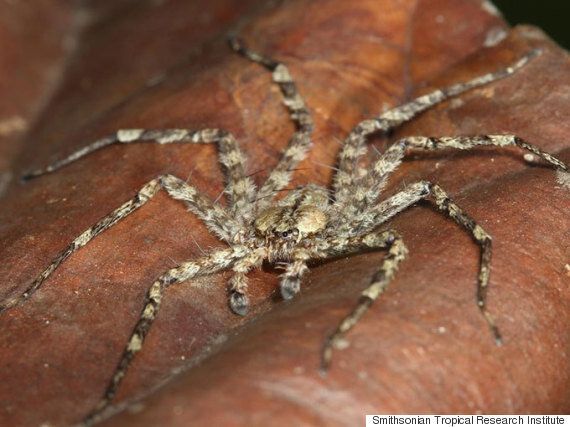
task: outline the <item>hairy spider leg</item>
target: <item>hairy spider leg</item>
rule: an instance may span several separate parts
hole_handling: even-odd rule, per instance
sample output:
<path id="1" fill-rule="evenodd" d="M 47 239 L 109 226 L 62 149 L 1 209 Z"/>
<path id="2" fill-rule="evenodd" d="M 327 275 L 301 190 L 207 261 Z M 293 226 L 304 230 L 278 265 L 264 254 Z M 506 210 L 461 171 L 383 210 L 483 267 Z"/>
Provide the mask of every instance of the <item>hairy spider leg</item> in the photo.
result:
<path id="1" fill-rule="evenodd" d="M 281 276 L 280 287 L 281 294 L 284 300 L 290 300 L 300 291 L 301 279 L 308 270 L 306 263 L 309 259 L 304 251 L 301 251 L 297 254 L 296 254 L 293 261 L 287 264 L 285 271 Z"/>
<path id="2" fill-rule="evenodd" d="M 208 275 L 230 267 L 238 260 L 249 254 L 249 249 L 244 246 L 235 246 L 231 248 L 218 250 L 194 261 L 185 262 L 161 275 L 152 285 L 147 292 L 143 309 L 111 380 L 106 389 L 102 398 L 96 407 L 83 421 L 83 426 L 90 426 L 99 421 L 115 396 L 119 386 L 123 379 L 134 357 L 142 348 L 145 339 L 157 315 L 164 292 L 170 286 L 203 275 Z"/>
<path id="3" fill-rule="evenodd" d="M 229 282 L 229 288 L 230 292 L 229 303 L 231 309 L 234 313 L 242 316 L 246 315 L 249 309 L 249 298 L 247 294 L 248 284 L 247 277 L 246 275 L 250 268 L 244 266 L 238 270 L 234 265 L 234 274 Z"/>
<path id="4" fill-rule="evenodd" d="M 258 192 L 258 206 L 260 210 L 270 204 L 273 197 L 276 193 L 286 187 L 290 181 L 292 172 L 298 163 L 304 159 L 311 144 L 311 136 L 314 126 L 312 117 L 304 102 L 288 69 L 284 64 L 247 48 L 240 39 L 232 37 L 229 42 L 233 50 L 252 61 L 260 64 L 272 72 L 272 79 L 279 87 L 284 97 L 283 102 L 289 111 L 291 119 L 295 123 L 296 130 L 284 151 L 281 158 L 276 166 L 270 173 L 267 179 Z"/>
<path id="5" fill-rule="evenodd" d="M 334 238 L 334 233 L 345 236 L 344 240 L 369 232 L 380 225 L 384 223 L 403 210 L 411 206 L 419 200 L 429 194 L 429 190 L 426 186 L 425 182 L 421 181 L 406 186 L 404 190 L 395 194 L 387 199 L 380 202 L 359 215 L 354 217 L 348 222 L 339 219 L 336 224 L 335 223 L 326 239 Z"/>
<path id="6" fill-rule="evenodd" d="M 246 58 L 265 67 L 272 72 L 272 80 L 280 89 L 283 95 L 283 102 L 289 111 L 290 116 L 295 126 L 296 130 L 284 151 L 278 164 L 270 173 L 266 181 L 257 193 L 256 206 L 259 211 L 270 204 L 276 193 L 285 188 L 290 181 L 292 171 L 295 167 L 305 156 L 311 144 L 310 138 L 314 125 L 308 109 L 299 93 L 288 69 L 285 65 L 273 59 L 246 47 L 242 40 L 235 37 L 230 37 L 229 42 L 231 48 L 236 52 Z M 248 263 L 240 263 L 233 268 L 235 273 L 230 282 L 230 307 L 236 314 L 245 315 L 249 307 L 249 300 L 246 293 L 247 289 L 247 279 L 246 274 L 251 267 Z"/>
<path id="7" fill-rule="evenodd" d="M 262 260 L 267 257 L 267 252 L 265 248 L 258 248 L 253 250 L 247 255 L 235 262 L 233 268 L 234 274 L 230 281 L 230 298 L 229 303 L 230 307 L 234 313 L 242 316 L 247 314 L 249 307 L 249 299 L 247 295 L 247 288 L 248 284 L 246 274 L 253 269 L 261 266 Z"/>
<path id="8" fill-rule="evenodd" d="M 196 189 L 177 177 L 170 175 L 163 175 L 150 181 L 141 188 L 134 197 L 103 218 L 94 225 L 86 230 L 77 237 L 61 252 L 57 255 L 46 269 L 31 283 L 21 295 L 4 301 L 0 305 L 1 312 L 25 301 L 34 293 L 63 261 L 98 235 L 129 215 L 147 202 L 157 193 L 160 188 L 164 188 L 169 196 L 175 199 L 183 201 L 188 207 L 193 212 L 205 223 L 209 230 L 220 237 L 229 240 L 231 236 L 220 224 L 225 224 L 227 228 L 231 229 L 240 227 L 221 206 L 212 204 L 208 199 L 200 195 Z"/>
<path id="9" fill-rule="evenodd" d="M 501 334 L 487 308 L 487 291 L 489 282 L 492 240 L 489 234 L 458 206 L 439 185 L 426 181 L 421 181 L 415 183 L 388 199 L 379 203 L 367 213 L 368 220 L 363 224 L 359 224 L 364 232 L 376 227 L 421 200 L 432 196 L 434 202 L 439 211 L 440 211 L 460 225 L 471 235 L 480 248 L 480 265 L 478 275 L 478 282 L 476 295 L 478 307 L 489 327 L 498 346 L 502 343 Z M 329 366 L 334 342 L 339 340 L 356 322 L 368 308 L 374 299 L 370 301 L 361 299 L 357 308 L 345 318 L 332 336 L 328 339 L 323 353 L 322 366 L 325 370 Z M 375 288 L 384 289 L 387 284 Z M 379 295 L 372 293 L 367 296 Z"/>
<path id="10" fill-rule="evenodd" d="M 399 266 L 400 262 L 404 260 L 407 254 L 407 249 L 399 235 L 393 231 L 378 231 L 376 230 L 353 239 L 348 245 L 350 251 L 357 249 L 387 249 L 387 253 L 383 260 L 381 265 L 377 272 L 373 276 L 369 285 L 362 293 L 356 307 L 339 324 L 336 329 L 326 340 L 323 347 L 321 358 L 321 373 L 326 373 L 331 363 L 333 349 L 335 346 L 352 327 L 356 325 L 372 304 L 385 290 L 393 278 Z"/>
<path id="11" fill-rule="evenodd" d="M 295 205 L 302 206 L 310 204 L 317 206 L 323 210 L 327 209 L 329 204 L 332 200 L 329 189 L 323 187 L 316 184 L 307 184 L 291 189 L 287 194 L 287 195 L 280 200 L 276 201 L 276 204 L 280 206 L 290 206 Z"/>
<path id="12" fill-rule="evenodd" d="M 186 129 L 160 129 L 156 130 L 134 129 L 123 129 L 110 136 L 98 140 L 51 164 L 45 168 L 32 171 L 22 177 L 26 180 L 53 172 L 95 151 L 114 144 L 124 144 L 142 142 L 152 142 L 161 144 L 180 143 L 190 143 L 194 144 L 207 143 L 217 143 L 220 152 L 219 160 L 225 172 L 227 184 L 227 191 L 230 209 L 236 219 L 247 217 L 247 213 L 256 195 L 256 189 L 251 179 L 244 174 L 245 159 L 233 135 L 223 129 L 204 129 L 195 131 Z"/>
<path id="13" fill-rule="evenodd" d="M 537 49 L 531 51 L 510 66 L 500 70 L 477 77 L 469 81 L 452 85 L 443 89 L 438 89 L 428 94 L 419 97 L 412 101 L 390 110 L 375 118 L 365 120 L 356 125 L 344 141 L 338 158 L 339 170 L 335 176 L 333 186 L 337 203 L 346 207 L 348 218 L 356 211 L 360 210 L 365 201 L 365 193 L 358 190 L 360 178 L 363 174 L 357 167 L 357 161 L 365 152 L 365 144 L 367 136 L 378 131 L 389 132 L 404 123 L 412 119 L 422 112 L 446 100 L 451 97 L 456 96 L 474 88 L 479 87 L 509 76 L 521 69 L 533 58 L 539 55 L 541 51 Z"/>
<path id="14" fill-rule="evenodd" d="M 475 136 L 435 137 L 413 136 L 403 138 L 390 146 L 370 168 L 369 174 L 372 178 L 371 185 L 364 189 L 368 205 L 375 202 L 383 188 L 388 177 L 400 164 L 408 148 L 427 150 L 431 151 L 450 148 L 466 150 L 481 146 L 495 146 L 500 147 L 515 146 L 531 152 L 559 170 L 566 172 L 570 169 L 560 160 L 550 154 L 514 135 L 477 135 Z"/>

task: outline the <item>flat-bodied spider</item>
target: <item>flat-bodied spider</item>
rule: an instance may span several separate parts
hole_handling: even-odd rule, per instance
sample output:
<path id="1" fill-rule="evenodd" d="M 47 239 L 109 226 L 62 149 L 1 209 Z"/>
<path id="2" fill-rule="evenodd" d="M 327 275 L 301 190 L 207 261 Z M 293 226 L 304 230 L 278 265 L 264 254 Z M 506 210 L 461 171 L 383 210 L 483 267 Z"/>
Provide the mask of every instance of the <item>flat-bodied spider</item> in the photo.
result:
<path id="1" fill-rule="evenodd" d="M 228 203 L 226 207 L 211 201 L 182 179 L 171 175 L 162 175 L 145 184 L 135 196 L 73 240 L 27 288 L 23 294 L 2 302 L 0 312 L 27 300 L 64 260 L 95 237 L 146 203 L 162 188 L 173 198 L 181 201 L 228 247 L 213 251 L 198 259 L 183 263 L 161 275 L 148 289 L 141 314 L 101 402 L 83 421 L 86 426 L 95 422 L 110 404 L 135 354 L 142 349 L 144 340 L 157 314 L 166 289 L 170 286 L 196 277 L 231 268 L 234 273 L 230 281 L 230 307 L 236 314 L 245 315 L 249 306 L 246 273 L 261 266 L 263 261 L 286 263 L 279 288 L 284 299 L 289 299 L 299 292 L 301 279 L 307 269 L 306 262 L 373 249 L 385 250 L 387 254 L 354 310 L 341 321 L 336 330 L 324 343 L 321 362 L 323 372 L 329 367 L 334 346 L 358 321 L 388 285 L 408 251 L 397 232 L 379 228 L 388 220 L 422 199 L 432 200 L 440 211 L 463 227 L 480 246 L 480 264 L 477 282 L 477 304 L 497 343 L 502 342 L 499 331 L 486 307 L 486 292 L 488 287 L 491 255 L 491 237 L 452 201 L 441 187 L 429 181 L 419 181 L 383 201 L 379 197 L 390 174 L 399 166 L 408 150 L 469 149 L 479 146 L 516 146 L 529 151 L 566 174 L 568 166 L 551 155 L 513 135 L 493 135 L 442 137 L 407 136 L 393 144 L 366 169 L 357 162 L 365 152 L 366 137 L 373 133 L 388 132 L 429 108 L 453 96 L 511 75 L 523 67 L 540 52 L 532 51 L 508 67 L 428 94 L 356 125 L 343 142 L 331 190 L 311 183 L 294 189 L 277 201 L 274 194 L 285 189 L 297 164 L 304 159 L 310 146 L 313 120 L 285 65 L 248 49 L 238 39 L 232 38 L 230 44 L 234 51 L 270 70 L 274 81 L 280 88 L 296 130 L 276 166 L 259 189 L 245 173 L 245 159 L 231 133 L 221 129 L 170 129 L 160 130 L 126 129 L 96 141 L 63 159 L 24 177 L 28 179 L 52 172 L 94 151 L 113 144 L 146 141 L 160 143 L 217 143 L 220 153 L 220 162 L 225 172 Z"/>

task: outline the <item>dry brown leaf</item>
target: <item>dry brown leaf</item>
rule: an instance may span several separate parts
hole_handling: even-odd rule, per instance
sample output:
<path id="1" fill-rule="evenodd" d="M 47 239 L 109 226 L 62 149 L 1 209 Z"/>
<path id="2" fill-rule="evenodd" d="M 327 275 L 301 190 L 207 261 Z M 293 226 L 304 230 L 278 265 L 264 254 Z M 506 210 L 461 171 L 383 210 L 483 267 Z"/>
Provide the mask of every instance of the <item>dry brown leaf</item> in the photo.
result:
<path id="1" fill-rule="evenodd" d="M 322 340 L 354 303 L 381 260 L 382 253 L 354 256 L 314 267 L 306 280 L 301 296 L 289 304 L 276 297 L 277 273 L 269 269 L 250 275 L 254 313 L 242 320 L 227 309 L 226 273 L 174 287 L 168 293 L 156 323 L 120 390 L 119 402 L 148 396 L 141 404 L 109 420 L 106 425 L 343 425 L 361 423 L 365 413 L 511 413 L 515 412 L 560 413 L 570 410 L 570 330 L 570 289 L 564 267 L 570 259 L 570 194 L 557 183 L 552 170 L 526 165 L 520 152 L 493 150 L 412 157 L 394 177 L 394 189 L 424 177 L 440 183 L 494 237 L 494 256 L 489 302 L 507 342 L 497 349 L 474 303 L 477 248 L 464 232 L 426 205 L 415 207 L 392 222 L 404 237 L 411 253 L 393 284 L 349 336 L 350 347 L 336 353 L 329 376 L 321 379 L 317 370 Z M 254 47 L 288 63 L 318 122 L 314 148 L 296 175 L 296 182 L 328 182 L 337 151 L 337 142 L 359 121 L 432 88 L 463 80 L 505 66 L 535 46 L 546 52 L 514 77 L 465 95 L 431 111 L 393 135 L 446 135 L 513 132 L 569 162 L 568 100 L 570 96 L 570 65 L 567 55 L 535 28 L 521 26 L 493 47 L 508 26 L 479 0 L 409 0 L 250 2 L 163 2 L 126 2 L 93 12 L 98 18 L 84 32 L 60 87 L 30 136 L 17 170 L 40 166 L 120 127 L 223 127 L 236 133 L 259 183 L 267 175 L 292 131 L 277 90 L 271 88 L 268 73 L 228 51 L 224 36 L 237 22 L 241 34 Z M 0 425 L 64 424 L 79 420 L 96 404 L 109 379 L 139 313 L 146 288 L 163 270 L 200 255 L 200 249 L 221 246 L 183 207 L 162 195 L 72 256 L 28 303 L 1 315 Z M 214 199 L 223 189 L 214 147 L 140 145 L 110 148 L 24 186 L 14 183 L 9 189 L 0 211 L 1 274 L 3 295 L 18 294 L 71 239 L 128 198 L 147 181 L 166 171 L 187 178 Z M 201 364 L 176 375 L 171 371 L 189 367 L 202 358 Z M 172 381 L 156 391 L 163 380 Z"/>

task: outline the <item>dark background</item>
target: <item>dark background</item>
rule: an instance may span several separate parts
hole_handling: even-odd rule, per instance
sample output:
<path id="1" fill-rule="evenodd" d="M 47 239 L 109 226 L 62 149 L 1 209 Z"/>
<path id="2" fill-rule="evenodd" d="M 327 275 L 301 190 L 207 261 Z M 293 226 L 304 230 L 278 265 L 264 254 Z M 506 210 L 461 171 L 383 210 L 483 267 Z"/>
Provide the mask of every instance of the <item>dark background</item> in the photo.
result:
<path id="1" fill-rule="evenodd" d="M 510 24 L 515 25 L 521 23 L 529 23 L 540 27 L 562 46 L 566 48 L 570 48 L 570 1 L 568 0 L 492 0 L 495 5 L 501 10 L 505 18 Z"/>

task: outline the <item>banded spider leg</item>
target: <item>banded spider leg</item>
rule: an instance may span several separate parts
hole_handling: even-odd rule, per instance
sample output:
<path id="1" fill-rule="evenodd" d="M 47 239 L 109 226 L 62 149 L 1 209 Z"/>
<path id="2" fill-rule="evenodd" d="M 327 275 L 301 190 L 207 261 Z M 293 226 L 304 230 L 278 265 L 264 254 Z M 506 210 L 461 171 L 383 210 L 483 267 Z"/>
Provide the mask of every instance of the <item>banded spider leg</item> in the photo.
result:
<path id="1" fill-rule="evenodd" d="M 83 425 L 90 425 L 98 420 L 109 406 L 136 353 L 141 350 L 145 338 L 158 312 L 163 293 L 168 286 L 185 281 L 200 275 L 211 274 L 222 269 L 232 268 L 235 274 L 230 281 L 231 290 L 230 305 L 233 311 L 242 315 L 247 312 L 248 300 L 245 294 L 247 287 L 245 275 L 251 268 L 259 265 L 266 253 L 264 249 L 245 248 L 240 242 L 248 232 L 245 227 L 252 222 L 255 211 L 260 206 L 269 204 L 268 196 L 272 196 L 288 184 L 293 168 L 304 158 L 311 143 L 310 138 L 313 126 L 312 119 L 301 98 L 286 66 L 248 49 L 238 39 L 231 39 L 230 44 L 235 51 L 253 61 L 261 64 L 272 71 L 273 81 L 281 88 L 284 102 L 297 129 L 285 149 L 281 159 L 258 192 L 251 179 L 245 173 L 245 159 L 232 133 L 219 129 L 206 129 L 195 131 L 184 129 L 147 130 L 141 129 L 124 129 L 94 142 L 45 168 L 32 171 L 22 178 L 28 180 L 55 171 L 95 151 L 113 144 L 125 144 L 139 142 L 153 142 L 161 144 L 180 143 L 217 143 L 220 154 L 220 162 L 225 173 L 227 194 L 229 201 L 228 209 L 213 203 L 184 181 L 172 175 L 162 175 L 144 185 L 131 200 L 125 203 L 74 239 L 26 289 L 21 295 L 4 301 L 0 306 L 0 312 L 15 306 L 29 298 L 68 257 L 98 235 L 145 204 L 162 188 L 173 198 L 181 201 L 204 222 L 207 228 L 221 240 L 229 244 L 231 248 L 217 250 L 197 260 L 183 263 L 160 276 L 148 290 L 142 312 L 119 362 L 117 368 L 98 405 L 84 420 Z M 255 204 L 258 199 L 263 202 Z"/>
<path id="2" fill-rule="evenodd" d="M 420 200 L 431 197 L 439 210 L 464 228 L 480 247 L 480 264 L 477 282 L 476 302 L 498 345 L 503 342 L 500 332 L 487 308 L 487 291 L 489 283 L 492 239 L 490 235 L 448 197 L 446 193 L 439 185 L 425 181 L 413 184 L 385 201 L 377 201 L 389 176 L 401 163 L 408 149 L 436 150 L 449 148 L 467 150 L 480 146 L 494 146 L 498 147 L 515 146 L 528 151 L 563 173 L 568 173 L 569 167 L 559 159 L 514 135 L 487 135 L 444 137 L 433 137 L 413 136 L 404 138 L 390 146 L 367 171 L 357 165 L 358 159 L 364 154 L 366 137 L 374 132 L 389 132 L 429 108 L 466 91 L 501 79 L 518 71 L 533 58 L 540 54 L 540 50 L 533 50 L 509 67 L 474 79 L 465 83 L 459 83 L 420 97 L 408 103 L 388 111 L 377 118 L 362 121 L 352 131 L 346 139 L 339 155 L 339 168 L 334 183 L 337 208 L 346 213 L 346 221 L 342 221 L 336 233 L 351 236 L 369 232 Z M 330 364 L 333 348 L 357 322 L 380 294 L 385 290 L 399 262 L 404 258 L 402 254 L 396 262 L 383 263 L 370 285 L 363 293 L 357 307 L 342 320 L 334 332 L 327 340 L 323 348 L 321 363 L 321 371 L 325 373 Z"/>

